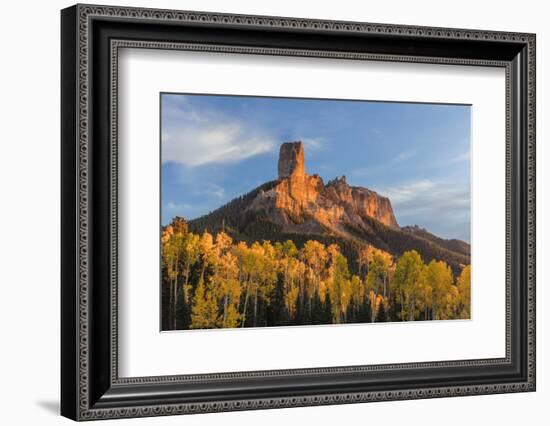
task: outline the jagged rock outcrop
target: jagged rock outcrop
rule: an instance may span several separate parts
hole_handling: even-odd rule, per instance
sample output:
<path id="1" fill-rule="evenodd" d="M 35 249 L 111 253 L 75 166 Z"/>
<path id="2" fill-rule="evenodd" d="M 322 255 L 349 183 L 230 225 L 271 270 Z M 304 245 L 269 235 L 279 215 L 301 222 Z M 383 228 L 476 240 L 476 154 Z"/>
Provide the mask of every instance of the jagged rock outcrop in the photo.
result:
<path id="1" fill-rule="evenodd" d="M 399 228 L 389 199 L 365 188 L 350 186 L 344 177 L 333 180 L 325 184 L 319 175 L 309 175 L 305 172 L 304 149 L 302 142 L 292 142 L 281 145 L 278 165 L 279 179 L 273 187 L 266 191 L 260 191 L 249 207 L 253 211 L 266 213 L 268 219 L 281 226 L 285 232 L 316 233 L 328 230 L 336 235 L 351 237 L 351 228 L 363 232 L 370 226 L 367 219 L 374 219 L 391 228 Z"/>

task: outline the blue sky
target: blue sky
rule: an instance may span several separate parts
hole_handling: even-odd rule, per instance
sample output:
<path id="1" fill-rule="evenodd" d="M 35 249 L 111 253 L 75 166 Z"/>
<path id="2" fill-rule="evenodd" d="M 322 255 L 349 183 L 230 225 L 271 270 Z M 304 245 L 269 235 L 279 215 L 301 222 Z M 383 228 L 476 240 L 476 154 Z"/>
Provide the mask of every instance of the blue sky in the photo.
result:
<path id="1" fill-rule="evenodd" d="M 279 145 L 285 141 L 304 141 L 306 173 L 320 175 L 326 181 L 345 174 L 349 184 L 366 187 L 390 198 L 398 223 L 402 226 L 416 224 L 443 238 L 457 238 L 470 242 L 470 106 L 460 105 L 275 98 L 203 95 L 161 94 L 161 200 L 161 220 L 165 225 L 176 215 L 191 219 L 201 216 L 267 181 L 276 179 Z"/>

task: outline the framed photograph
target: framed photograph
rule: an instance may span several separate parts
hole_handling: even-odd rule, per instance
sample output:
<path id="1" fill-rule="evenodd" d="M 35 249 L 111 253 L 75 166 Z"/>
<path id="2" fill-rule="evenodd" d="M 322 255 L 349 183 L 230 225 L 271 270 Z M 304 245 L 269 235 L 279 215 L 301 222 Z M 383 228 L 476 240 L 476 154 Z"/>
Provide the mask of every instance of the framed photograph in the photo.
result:
<path id="1" fill-rule="evenodd" d="M 84 5 L 77 5 L 61 11 L 62 85 L 62 371 L 61 412 L 73 420 L 86 420 L 499 393 L 535 391 L 535 34 L 517 33 Z"/>

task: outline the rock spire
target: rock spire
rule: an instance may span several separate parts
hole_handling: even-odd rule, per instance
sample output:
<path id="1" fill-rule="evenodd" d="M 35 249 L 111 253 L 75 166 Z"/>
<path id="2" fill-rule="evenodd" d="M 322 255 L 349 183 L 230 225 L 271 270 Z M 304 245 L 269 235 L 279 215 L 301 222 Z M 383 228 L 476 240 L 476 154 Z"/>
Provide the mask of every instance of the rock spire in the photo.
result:
<path id="1" fill-rule="evenodd" d="M 299 141 L 295 142 L 291 142 L 283 143 L 280 148 L 278 167 L 278 175 L 279 179 L 291 177 L 301 177 L 305 176 L 304 150 L 303 143 Z"/>

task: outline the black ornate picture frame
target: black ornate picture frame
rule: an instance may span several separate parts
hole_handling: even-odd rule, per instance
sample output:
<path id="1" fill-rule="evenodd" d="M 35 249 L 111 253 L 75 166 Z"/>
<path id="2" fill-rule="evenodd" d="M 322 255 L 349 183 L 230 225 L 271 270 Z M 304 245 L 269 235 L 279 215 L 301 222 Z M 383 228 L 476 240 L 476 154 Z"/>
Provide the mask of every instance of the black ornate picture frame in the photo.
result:
<path id="1" fill-rule="evenodd" d="M 152 416 L 331 404 L 535 391 L 535 34 L 300 19 L 85 5 L 77 5 L 61 11 L 62 88 L 61 155 L 62 226 L 61 341 L 61 414 L 75 420 Z M 117 268 L 117 159 L 117 124 L 118 50 L 123 47 L 185 50 L 287 56 L 502 67 L 506 73 L 506 354 L 504 358 L 416 363 L 350 366 L 192 375 L 122 378 L 118 375 Z"/>

